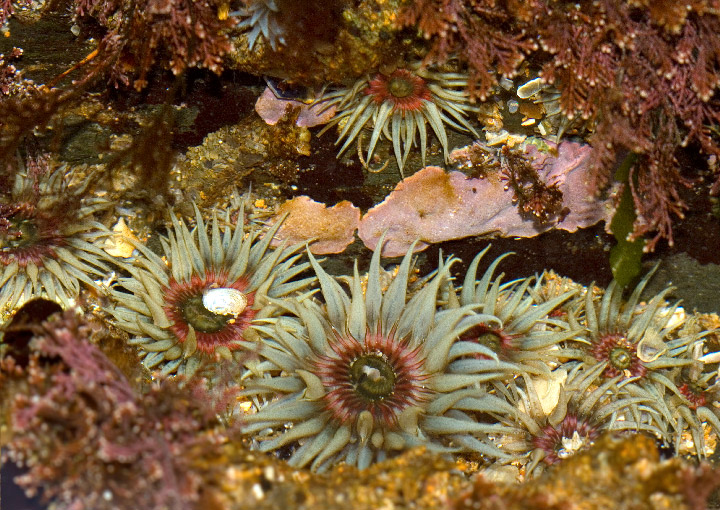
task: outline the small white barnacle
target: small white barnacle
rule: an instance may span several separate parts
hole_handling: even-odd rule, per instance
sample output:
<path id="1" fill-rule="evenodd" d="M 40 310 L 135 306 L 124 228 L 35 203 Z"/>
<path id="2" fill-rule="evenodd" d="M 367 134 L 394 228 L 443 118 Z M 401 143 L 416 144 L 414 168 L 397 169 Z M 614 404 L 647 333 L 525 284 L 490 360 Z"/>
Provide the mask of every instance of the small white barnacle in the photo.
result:
<path id="1" fill-rule="evenodd" d="M 234 317 L 238 317 L 243 312 L 247 306 L 248 301 L 246 295 L 237 289 L 220 287 L 221 288 L 214 288 L 204 291 L 202 301 L 205 308 L 211 312 L 221 315 L 230 315 Z"/>

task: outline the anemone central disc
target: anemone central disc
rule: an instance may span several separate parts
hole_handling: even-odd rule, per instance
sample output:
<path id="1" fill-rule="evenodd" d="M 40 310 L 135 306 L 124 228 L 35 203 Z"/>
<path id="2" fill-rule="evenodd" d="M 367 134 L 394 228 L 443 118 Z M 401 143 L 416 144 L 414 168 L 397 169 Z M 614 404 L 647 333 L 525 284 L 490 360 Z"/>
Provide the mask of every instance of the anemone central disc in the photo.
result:
<path id="1" fill-rule="evenodd" d="M 229 321 L 233 316 L 214 313 L 206 308 L 203 302 L 203 294 L 201 293 L 188 298 L 181 303 L 179 307 L 181 313 L 184 320 L 196 330 L 205 333 L 214 333 L 223 330 Z"/>
<path id="2" fill-rule="evenodd" d="M 388 84 L 388 90 L 391 95 L 397 98 L 404 98 L 409 96 L 413 94 L 415 89 L 414 84 L 408 79 L 402 76 L 394 76 L 389 79 Z"/>
<path id="3" fill-rule="evenodd" d="M 624 370 L 629 368 L 631 366 L 633 359 L 632 355 L 629 350 L 625 347 L 618 346 L 614 348 L 610 351 L 609 360 L 612 366 L 620 370 Z"/>
<path id="4" fill-rule="evenodd" d="M 28 246 L 36 242 L 38 238 L 38 228 L 34 221 L 30 219 L 23 219 L 15 218 L 10 220 L 11 227 L 9 230 L 9 235 L 7 235 L 2 243 L 2 247 L 7 247 L 12 249 L 23 248 Z"/>
<path id="5" fill-rule="evenodd" d="M 350 366 L 350 378 L 353 386 L 362 398 L 369 401 L 376 401 L 381 400 L 391 395 L 395 386 L 396 376 L 392 366 L 382 354 L 367 354 L 361 356 L 352 362 Z"/>
<path id="6" fill-rule="evenodd" d="M 701 396 L 704 394 L 705 389 L 696 382 L 695 381 L 691 381 L 685 384 L 688 391 L 691 395 L 696 397 Z"/>
<path id="7" fill-rule="evenodd" d="M 492 332 L 486 332 L 480 334 L 477 338 L 477 343 L 486 347 L 496 353 L 500 353 L 502 345 L 500 337 L 496 334 Z"/>

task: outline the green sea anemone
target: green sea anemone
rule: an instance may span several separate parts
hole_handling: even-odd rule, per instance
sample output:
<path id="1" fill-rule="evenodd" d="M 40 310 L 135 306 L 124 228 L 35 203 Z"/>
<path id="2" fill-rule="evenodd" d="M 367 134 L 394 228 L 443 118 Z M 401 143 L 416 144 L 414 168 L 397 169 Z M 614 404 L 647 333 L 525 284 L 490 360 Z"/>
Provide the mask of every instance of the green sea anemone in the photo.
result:
<path id="1" fill-rule="evenodd" d="M 388 74 L 379 73 L 372 77 L 368 76 L 357 81 L 352 87 L 333 90 L 323 95 L 318 101 L 325 103 L 325 108 L 337 106 L 337 114 L 321 133 L 337 124 L 341 130 L 336 144 L 344 142 L 337 156 L 342 155 L 356 139 L 361 144 L 363 128 L 370 127 L 372 131 L 365 161 L 369 165 L 377 143 L 382 136 L 392 142 L 397 163 L 401 173 L 412 148 L 419 136 L 421 158 L 424 166 L 427 149 L 427 123 L 431 127 L 442 147 L 445 161 L 448 160 L 449 147 L 445 125 L 479 136 L 467 119 L 468 114 L 475 111 L 466 92 L 467 76 L 460 73 L 435 72 L 423 68 L 417 63 L 404 68 L 399 68 Z"/>
<path id="2" fill-rule="evenodd" d="M 69 184 L 75 177 L 64 165 L 52 171 L 47 161 L 40 160 L 32 164 L 47 167 L 40 177 L 30 175 L 28 171 L 18 172 L 13 189 L 5 195 L 0 195 L 0 311 L 10 312 L 35 296 L 44 296 L 59 303 L 66 308 L 72 305 L 80 290 L 80 282 L 92 287 L 98 287 L 93 278 L 101 279 L 109 269 L 101 262 L 104 252 L 92 243 L 105 234 L 92 219 L 92 214 L 109 206 L 105 200 L 81 197 L 91 181 L 88 177 L 76 185 Z"/>
<path id="3" fill-rule="evenodd" d="M 489 246 L 474 258 L 467 271 L 458 300 L 454 300 L 453 306 L 476 306 L 479 313 L 495 317 L 492 323 L 481 323 L 467 331 L 462 336 L 463 340 L 477 343 L 477 351 L 452 364 L 451 370 L 461 372 L 474 370 L 477 365 L 495 355 L 501 360 L 516 365 L 515 374 L 547 372 L 563 358 L 562 342 L 573 338 L 583 332 L 582 328 L 571 328 L 568 323 L 560 318 L 552 318 L 548 315 L 575 295 L 576 291 L 568 291 L 538 304 L 535 298 L 543 284 L 543 277 L 538 278 L 532 287 L 533 278 L 502 283 L 503 274 L 493 280 L 493 275 L 498 265 L 508 254 L 502 255 L 492 262 L 479 281 L 476 277 L 479 264 Z"/>
<path id="4" fill-rule="evenodd" d="M 604 364 L 598 364 L 588 367 L 582 364 L 573 364 L 569 370 L 564 366 L 557 369 L 548 377 L 533 378 L 525 374 L 519 379 L 512 381 L 503 392 L 514 412 L 494 416 L 503 425 L 514 428 L 513 432 L 493 437 L 515 461 L 527 460 L 526 473 L 531 476 L 541 466 L 555 463 L 590 445 L 604 431 L 649 431 L 657 434 L 662 433 L 656 427 L 634 421 L 627 409 L 633 406 L 638 406 L 648 401 L 647 397 L 634 397 L 623 393 L 616 387 L 620 378 L 604 379 L 602 375 Z M 549 388 L 541 396 L 536 387 Z"/>
<path id="5" fill-rule="evenodd" d="M 285 301 L 284 305 L 295 317 L 285 315 L 267 320 L 259 332 L 265 337 L 258 354 L 266 361 L 261 374 L 246 381 L 246 395 L 270 399 L 270 403 L 243 417 L 244 432 L 251 435 L 261 433 L 259 447 L 263 451 L 274 451 L 286 446 L 295 447 L 288 463 L 320 470 L 342 461 L 363 468 L 394 453 L 420 444 L 437 451 L 471 451 L 503 455 L 495 446 L 471 440 L 474 434 L 501 433 L 504 427 L 474 422 L 464 411 L 488 408 L 502 412 L 501 400 L 484 393 L 481 386 L 487 381 L 506 378 L 511 367 L 494 358 L 473 373 L 449 373 L 448 368 L 454 360 L 454 351 L 462 334 L 479 323 L 495 323 L 496 317 L 473 314 L 475 305 L 437 311 L 438 291 L 448 278 L 452 259 L 442 264 L 434 276 L 407 300 L 409 271 L 412 257 L 411 247 L 385 291 L 381 285 L 380 250 L 375 250 L 368 273 L 366 291 L 356 268 L 353 277 L 348 279 L 350 295 L 310 257 L 321 286 L 323 305 L 310 296 Z M 455 439 L 463 435 L 471 438 L 460 445 Z"/>
<path id="6" fill-rule="evenodd" d="M 668 376 L 670 369 L 689 365 L 691 361 L 684 354 L 691 344 L 706 333 L 678 334 L 683 321 L 674 320 L 680 303 L 668 305 L 664 298 L 673 288 L 667 288 L 653 297 L 645 304 L 640 305 L 640 298 L 644 288 L 654 272 L 654 269 L 644 277 L 633 291 L 627 301 L 623 302 L 622 289 L 614 280 L 599 300 L 594 299 L 592 291 L 588 289 L 583 306 L 570 315 L 569 320 L 573 327 L 583 326 L 587 331 L 581 338 L 587 345 L 578 351 L 577 356 L 589 365 L 600 363 L 604 366 L 603 376 L 607 378 L 619 378 L 621 387 L 631 395 L 648 399 L 646 417 L 662 428 L 668 424 L 677 431 L 678 425 L 663 396 L 667 392 L 678 395 L 680 391 L 675 380 Z M 576 315 L 583 313 L 582 320 L 577 321 Z M 637 413 L 634 420 L 641 421 L 641 417 Z"/>
<path id="7" fill-rule="evenodd" d="M 215 212 L 208 226 L 196 207 L 196 226 L 191 232 L 182 219 L 178 220 L 171 212 L 172 225 L 167 238 L 161 238 L 163 257 L 156 254 L 143 244 L 135 243 L 140 255 L 132 264 L 122 264 L 131 276 L 121 278 L 110 294 L 117 304 L 110 310 L 118 327 L 132 334 L 130 343 L 138 347 L 146 367 L 152 369 L 159 366 L 163 374 L 177 373 L 190 376 L 209 362 L 222 359 L 241 361 L 247 347 L 251 347 L 255 337 L 251 325 L 253 319 L 267 317 L 275 309 L 269 300 L 289 294 L 307 286 L 313 279 L 290 280 L 308 268 L 308 263 L 298 263 L 302 244 L 270 250 L 269 245 L 280 223 L 275 224 L 261 239 L 255 228 L 248 232 L 243 228 L 244 216 L 241 210 L 236 226 L 231 224 L 227 213 L 222 227 Z"/>

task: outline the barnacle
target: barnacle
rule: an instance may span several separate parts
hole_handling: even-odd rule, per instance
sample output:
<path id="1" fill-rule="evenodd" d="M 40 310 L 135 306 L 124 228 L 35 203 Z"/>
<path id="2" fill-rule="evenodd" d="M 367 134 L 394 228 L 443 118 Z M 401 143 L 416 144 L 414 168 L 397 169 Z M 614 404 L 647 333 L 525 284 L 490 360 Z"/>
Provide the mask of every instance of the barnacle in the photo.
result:
<path id="1" fill-rule="evenodd" d="M 18 172 L 12 191 L 0 200 L 0 310 L 12 310 L 33 297 L 43 295 L 68 307 L 80 291 L 80 282 L 92 287 L 97 286 L 93 279 L 103 276 L 108 268 L 101 262 L 104 253 L 93 243 L 105 234 L 92 220 L 93 213 L 108 206 L 108 202 L 98 198 L 81 198 L 90 182 L 88 177 L 77 185 L 69 185 L 74 175 L 62 166 L 38 178 L 30 176 L 28 171 Z"/>
<path id="2" fill-rule="evenodd" d="M 536 104 L 541 106 L 544 114 L 542 119 L 538 124 L 539 135 L 552 137 L 557 144 L 562 137 L 572 126 L 572 119 L 563 115 L 560 103 L 561 93 L 551 85 L 543 82 L 542 78 L 535 78 L 519 86 L 516 91 L 517 96 L 522 100 L 531 101 Z"/>
<path id="3" fill-rule="evenodd" d="M 258 329 L 264 338 L 258 354 L 265 360 L 260 375 L 246 380 L 246 395 L 271 399 L 275 394 L 280 396 L 253 413 L 243 416 L 244 432 L 251 435 L 265 430 L 259 446 L 262 451 L 273 451 L 285 446 L 298 445 L 289 460 L 291 465 L 321 470 L 341 461 L 364 468 L 396 451 L 421 444 L 433 450 L 445 450 L 452 443 L 454 449 L 502 454 L 495 446 L 474 441 L 472 435 L 503 431 L 495 425 L 475 423 L 462 410 L 488 407 L 499 410 L 493 403 L 498 400 L 477 390 L 482 382 L 506 377 L 509 368 L 494 358 L 474 372 L 450 373 L 448 367 L 466 344 L 456 338 L 478 323 L 494 323 L 495 317 L 470 314 L 475 305 L 436 312 L 436 302 L 441 284 L 448 279 L 452 259 L 443 263 L 434 276 L 406 302 L 412 255 L 411 247 L 385 292 L 380 281 L 380 250 L 376 250 L 372 258 L 365 292 L 356 267 L 354 276 L 349 279 L 350 295 L 311 258 L 321 286 L 324 305 L 310 298 L 288 300 L 283 304 L 295 317 L 285 315 L 267 320 Z"/>
<path id="4" fill-rule="evenodd" d="M 247 232 L 243 226 L 244 218 L 241 210 L 236 226 L 230 223 L 229 212 L 225 214 L 223 229 L 216 212 L 208 225 L 196 207 L 196 226 L 191 232 L 184 221 L 172 215 L 172 228 L 161 242 L 164 257 L 160 257 L 143 244 L 135 243 L 140 255 L 133 264 L 122 264 L 132 277 L 120 278 L 110 295 L 118 302 L 110 311 L 119 327 L 132 335 L 129 342 L 139 348 L 145 366 L 151 369 L 160 366 L 162 373 L 194 374 L 203 364 L 221 359 L 240 361 L 245 348 L 252 346 L 253 335 L 251 324 L 254 318 L 262 318 L 272 313 L 273 308 L 268 299 L 283 296 L 307 286 L 313 278 L 289 281 L 307 268 L 307 263 L 298 263 L 300 245 L 270 250 L 269 244 L 280 223 L 273 226 L 261 239 L 255 228 Z"/>
<path id="5" fill-rule="evenodd" d="M 337 156 L 342 155 L 356 139 L 361 143 L 363 127 L 371 127 L 372 131 L 366 157 L 368 165 L 381 136 L 392 142 L 396 160 L 401 173 L 418 135 L 423 166 L 425 162 L 427 145 L 427 133 L 426 124 L 429 124 L 442 146 L 444 157 L 447 162 L 449 149 L 445 125 L 479 136 L 466 118 L 469 113 L 475 111 L 466 92 L 467 76 L 460 73 L 439 72 L 421 68 L 419 63 L 414 63 L 405 68 L 399 68 L 389 74 L 378 73 L 373 77 L 367 76 L 355 82 L 352 87 L 333 90 L 323 95 L 318 101 L 325 103 L 325 108 L 337 106 L 337 114 L 320 134 L 336 124 L 341 128 L 336 144 L 344 141 Z"/>

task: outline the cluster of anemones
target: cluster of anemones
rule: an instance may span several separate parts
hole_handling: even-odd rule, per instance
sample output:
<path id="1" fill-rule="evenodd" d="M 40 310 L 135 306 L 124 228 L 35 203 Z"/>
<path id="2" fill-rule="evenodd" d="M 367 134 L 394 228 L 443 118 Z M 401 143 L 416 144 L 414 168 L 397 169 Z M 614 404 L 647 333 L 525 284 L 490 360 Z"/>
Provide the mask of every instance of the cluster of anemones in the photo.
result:
<path id="1" fill-rule="evenodd" d="M 263 405 L 243 417 L 246 433 L 255 439 L 261 451 L 283 451 L 293 466 L 324 470 L 342 461 L 362 468 L 411 446 L 422 445 L 434 451 L 460 453 L 502 463 L 524 462 L 528 475 L 591 444 L 604 431 L 650 433 L 669 445 L 690 426 L 696 436 L 698 423 L 720 424 L 713 409 L 683 390 L 673 372 L 690 363 L 687 350 L 709 332 L 679 330 L 671 319 L 678 307 L 665 305 L 666 290 L 643 305 L 639 300 L 648 275 L 625 303 L 615 283 L 598 299 L 591 290 L 579 296 L 577 289 L 560 291 L 549 296 L 543 291 L 546 275 L 504 283 L 492 275 L 503 256 L 494 261 L 479 280 L 476 275 L 484 251 L 471 264 L 461 288 L 455 289 L 449 273 L 453 260 L 443 261 L 435 274 L 417 290 L 409 291 L 411 249 L 385 289 L 380 282 L 380 258 L 377 249 L 365 279 L 355 272 L 346 289 L 311 259 L 321 287 L 320 295 L 277 301 L 286 313 L 263 321 L 256 329 L 261 338 L 258 370 L 245 381 L 244 395 Z M 695 376 L 700 393 L 715 375 Z"/>
<path id="2" fill-rule="evenodd" d="M 670 305 L 664 299 L 673 289 L 668 287 L 645 303 L 640 302 L 644 288 L 654 272 L 653 269 L 640 281 L 627 300 L 623 300 L 623 290 L 614 281 L 599 299 L 589 290 L 568 319 L 574 327 L 583 326 L 587 332 L 579 338 L 584 345 L 577 350 L 577 359 L 590 366 L 600 364 L 605 367 L 601 376 L 606 379 L 617 378 L 624 394 L 645 399 L 642 412 L 636 408 L 632 409 L 634 419 L 648 424 L 666 444 L 678 446 L 675 439 L 681 436 L 689 425 L 696 424 L 694 435 L 698 437 L 699 422 L 686 420 L 677 410 L 687 405 L 692 406 L 693 392 L 680 390 L 684 385 L 682 374 L 694 364 L 695 380 L 707 388 L 710 376 L 701 376 L 702 368 L 698 367 L 698 349 L 702 350 L 703 338 L 711 332 L 685 327 L 684 312 L 677 303 Z M 712 412 L 704 421 L 720 425 L 719 421 Z M 696 441 L 696 447 L 702 449 L 703 441 Z"/>
<path id="3" fill-rule="evenodd" d="M 261 233 L 258 225 L 244 222 L 244 204 L 235 214 L 213 210 L 208 220 L 197 208 L 192 226 L 169 210 L 171 226 L 155 247 L 134 240 L 135 255 L 122 261 L 105 254 L 89 241 L 111 234 L 91 222 L 55 226 L 41 199 L 30 205 L 3 203 L 3 258 L 15 257 L 3 272 L 13 292 L 36 280 L 44 286 L 28 292 L 51 294 L 73 278 L 95 285 L 89 274 L 101 277 L 111 263 L 122 273 L 107 293 L 111 303 L 106 308 L 116 326 L 128 333 L 128 344 L 136 346 L 145 367 L 156 374 L 212 377 L 214 382 L 236 384 L 243 404 L 230 412 L 243 422 L 243 431 L 261 451 L 283 453 L 294 466 L 325 470 L 341 462 L 362 468 L 415 446 L 501 463 L 522 462 L 530 474 L 592 443 L 604 431 L 643 431 L 680 450 L 682 438 L 691 437 L 698 455 L 705 455 L 705 429 L 720 431 L 720 418 L 713 403 L 716 374 L 704 368 L 718 361 L 718 355 L 704 352 L 704 339 L 710 333 L 682 317 L 679 306 L 665 303 L 670 288 L 642 303 L 641 294 L 651 274 L 645 277 L 626 301 L 615 282 L 604 292 L 551 285 L 549 274 L 507 282 L 494 274 L 505 255 L 490 263 L 479 279 L 477 273 L 487 249 L 474 258 L 460 286 L 449 273 L 456 259 L 445 259 L 431 276 L 413 282 L 412 247 L 394 272 L 382 269 L 379 249 L 374 252 L 367 275 L 333 278 L 312 255 L 303 263 L 303 245 L 270 247 L 279 223 Z M 67 281 L 49 280 L 67 274 Z M 10 294 L 15 304 L 22 295 Z"/>
<path id="4" fill-rule="evenodd" d="M 266 362 L 261 373 L 246 380 L 245 394 L 272 400 L 256 412 L 243 417 L 246 434 L 260 433 L 260 450 L 271 451 L 287 445 L 295 446 L 289 461 L 292 465 L 323 469 L 341 461 L 364 468 L 374 461 L 383 459 L 393 452 L 420 445 L 439 451 L 452 451 L 453 438 L 465 435 L 501 433 L 504 427 L 494 424 L 482 424 L 466 418 L 465 411 L 480 406 L 495 409 L 492 397 L 478 394 L 476 389 L 488 381 L 510 379 L 512 366 L 495 359 L 462 373 L 453 372 L 451 364 L 477 345 L 457 338 L 480 323 L 501 325 L 495 316 L 476 313 L 474 304 L 437 313 L 437 302 L 441 288 L 449 283 L 452 260 L 446 262 L 428 282 L 408 299 L 408 286 L 413 250 L 408 252 L 386 289 L 381 285 L 380 250 L 375 250 L 365 284 L 356 270 L 349 282 L 350 294 L 310 256 L 320 284 L 323 304 L 310 298 L 287 301 L 285 306 L 290 315 L 266 320 L 260 332 L 264 339 L 258 353 Z M 479 444 L 466 446 L 469 452 L 502 454 L 499 449 Z"/>

